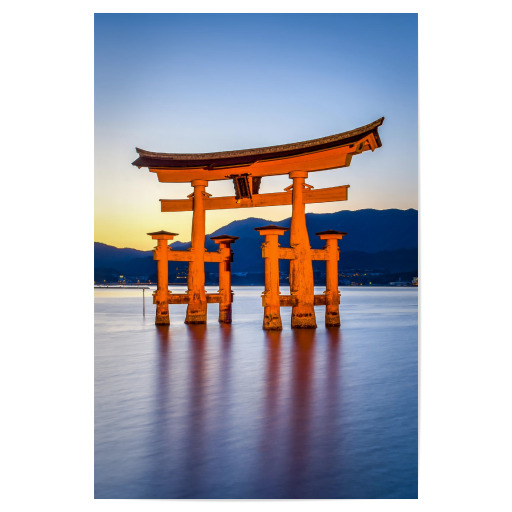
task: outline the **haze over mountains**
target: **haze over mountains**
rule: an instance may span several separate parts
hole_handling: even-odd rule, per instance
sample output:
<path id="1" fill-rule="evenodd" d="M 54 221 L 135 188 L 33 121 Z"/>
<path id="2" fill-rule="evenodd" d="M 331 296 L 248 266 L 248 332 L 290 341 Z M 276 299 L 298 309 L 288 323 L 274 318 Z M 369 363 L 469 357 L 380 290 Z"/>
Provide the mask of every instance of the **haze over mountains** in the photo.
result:
<path id="1" fill-rule="evenodd" d="M 340 269 L 364 269 L 388 273 L 417 273 L 418 263 L 418 211 L 413 209 L 405 210 L 390 209 L 386 210 L 365 209 L 354 211 L 343 211 L 321 214 L 310 213 L 306 215 L 310 243 L 313 248 L 321 248 L 325 244 L 314 233 L 328 229 L 343 231 L 348 233 L 340 243 Z M 234 251 L 232 273 L 263 273 L 264 263 L 261 257 L 261 245 L 264 239 L 253 228 L 273 224 L 285 227 L 290 227 L 291 217 L 278 222 L 252 217 L 247 219 L 234 221 L 208 235 L 205 244 L 208 251 L 216 251 L 218 247 L 209 237 L 224 234 L 241 237 L 232 247 Z M 121 249 L 104 244 L 95 242 L 95 281 L 117 281 L 118 275 L 131 276 L 156 277 L 156 264 L 152 258 L 152 251 L 143 251 L 127 248 Z M 183 272 L 188 264 L 181 262 L 170 262 L 170 279 L 173 272 Z M 190 247 L 190 243 L 175 242 L 170 245 L 175 249 L 184 250 Z M 289 246 L 289 232 L 279 238 L 281 246 Z M 206 272 L 216 272 L 217 264 L 206 264 Z M 325 266 L 324 262 L 314 262 L 315 270 L 320 271 Z M 282 261 L 281 271 L 287 272 L 288 262 Z"/>

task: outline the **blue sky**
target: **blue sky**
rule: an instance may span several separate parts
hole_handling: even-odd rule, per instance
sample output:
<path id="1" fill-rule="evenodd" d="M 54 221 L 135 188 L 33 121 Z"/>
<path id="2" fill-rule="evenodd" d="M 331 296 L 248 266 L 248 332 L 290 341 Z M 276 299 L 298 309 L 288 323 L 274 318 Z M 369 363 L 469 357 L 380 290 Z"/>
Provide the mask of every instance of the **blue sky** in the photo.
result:
<path id="1" fill-rule="evenodd" d="M 95 240 L 113 245 L 148 249 L 153 242 L 144 234 L 151 230 L 166 229 L 180 233 L 179 240 L 189 240 L 191 213 L 161 213 L 158 198 L 183 198 L 191 192 L 191 186 L 159 183 L 155 175 L 130 165 L 137 156 L 134 146 L 161 152 L 208 152 L 282 144 L 331 135 L 369 123 L 382 116 L 386 118 L 380 130 L 383 147 L 373 153 L 367 152 L 354 158 L 349 168 L 309 174 L 308 182 L 317 188 L 349 184 L 349 201 L 308 206 L 306 211 L 319 212 L 366 208 L 417 208 L 418 148 L 418 103 L 417 14 L 95 14 Z M 263 208 L 207 212 L 206 229 L 210 232 L 232 220 L 252 216 L 278 220 L 291 215 L 290 207 Z M 275 177 L 262 181 L 262 193 L 279 191 L 289 184 L 288 177 Z M 231 195 L 233 190 L 230 182 L 212 182 L 207 190 L 214 195 Z"/>

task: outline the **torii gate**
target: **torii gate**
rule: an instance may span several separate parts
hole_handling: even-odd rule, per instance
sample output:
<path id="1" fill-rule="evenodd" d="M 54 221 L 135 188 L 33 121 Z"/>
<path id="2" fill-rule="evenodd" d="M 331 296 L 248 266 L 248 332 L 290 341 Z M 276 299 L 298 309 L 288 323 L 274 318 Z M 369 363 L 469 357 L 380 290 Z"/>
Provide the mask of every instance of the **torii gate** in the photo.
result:
<path id="1" fill-rule="evenodd" d="M 306 226 L 305 204 L 347 200 L 348 185 L 315 190 L 305 182 L 309 172 L 348 167 L 353 156 L 368 150 L 372 151 L 382 146 L 377 128 L 385 121 L 383 117 L 368 125 L 335 135 L 307 141 L 269 147 L 201 154 L 185 154 L 157 153 L 135 148 L 139 156 L 132 164 L 138 167 L 146 167 L 157 175 L 159 181 L 166 183 L 181 183 L 190 182 L 194 192 L 185 199 L 161 199 L 161 212 L 193 211 L 191 246 L 189 254 L 171 258 L 189 262 L 188 281 L 188 293 L 181 299 L 167 299 L 167 293 L 162 289 L 160 295 L 161 308 L 160 315 L 157 302 L 157 322 L 169 324 L 167 303 L 188 303 L 185 323 L 206 323 L 207 302 L 222 302 L 215 297 L 208 298 L 204 288 L 205 278 L 204 261 L 226 261 L 227 255 L 222 258 L 215 253 L 205 253 L 205 211 L 210 210 L 285 205 L 292 205 L 292 215 L 290 231 L 290 243 L 293 254 L 286 257 L 290 262 L 290 300 L 282 301 L 281 305 L 292 305 L 292 328 L 316 328 L 315 306 L 312 259 L 333 260 L 332 244 L 325 247 L 326 256 L 313 257 Z M 262 177 L 288 174 L 293 183 L 282 192 L 259 194 Z M 209 181 L 233 179 L 236 196 L 222 197 L 213 197 L 205 191 Z M 321 232 L 322 238 L 326 240 L 340 238 L 346 233 L 334 232 Z M 175 234 L 162 231 L 159 239 L 157 233 L 150 234 L 166 244 Z M 270 322 L 264 328 L 280 328 L 280 317 L 278 324 Z M 337 275 L 336 271 L 336 292 L 332 292 L 333 280 L 331 276 L 331 291 L 326 294 L 332 297 L 337 291 Z M 336 317 L 333 307 L 340 308 L 331 301 L 331 316 Z M 267 264 L 270 260 L 266 257 L 266 274 L 271 271 Z M 229 308 L 229 323 L 232 318 Z"/>

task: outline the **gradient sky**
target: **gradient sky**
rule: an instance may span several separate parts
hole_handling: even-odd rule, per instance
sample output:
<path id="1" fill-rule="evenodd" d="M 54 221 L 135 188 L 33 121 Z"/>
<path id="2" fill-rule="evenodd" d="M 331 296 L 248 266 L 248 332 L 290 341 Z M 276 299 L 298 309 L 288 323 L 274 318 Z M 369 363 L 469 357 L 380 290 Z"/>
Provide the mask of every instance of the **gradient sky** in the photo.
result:
<path id="1" fill-rule="evenodd" d="M 154 173 L 130 165 L 137 157 L 135 146 L 151 151 L 183 153 L 223 151 L 289 143 L 327 136 L 367 124 L 383 116 L 387 119 L 379 130 L 383 147 L 354 157 L 349 168 L 311 173 L 307 182 L 318 188 L 350 184 L 348 201 L 308 205 L 306 212 L 327 212 L 368 208 L 417 208 L 418 156 L 418 102 L 417 14 L 95 14 L 95 241 L 117 246 L 149 250 L 155 244 L 145 233 L 162 229 L 180 233 L 179 240 L 189 241 L 192 213 L 160 213 L 160 198 L 184 198 L 193 191 L 189 184 L 161 184 Z M 291 216 L 291 206 L 212 211 L 206 213 L 207 234 L 233 220 L 257 216 L 276 221 Z M 288 176 L 263 178 L 260 193 L 277 192 L 290 184 Z M 235 195 L 231 181 L 211 182 L 206 191 L 214 195 Z"/>

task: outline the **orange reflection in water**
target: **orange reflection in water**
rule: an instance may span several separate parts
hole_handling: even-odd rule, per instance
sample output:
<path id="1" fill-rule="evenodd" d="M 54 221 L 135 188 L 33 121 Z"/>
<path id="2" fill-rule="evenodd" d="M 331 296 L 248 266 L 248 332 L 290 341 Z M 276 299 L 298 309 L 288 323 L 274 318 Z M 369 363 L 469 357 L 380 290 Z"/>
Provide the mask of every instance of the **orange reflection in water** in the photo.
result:
<path id="1" fill-rule="evenodd" d="M 260 295 L 242 290 L 240 311 L 247 315 L 237 324 L 220 326 L 213 320 L 206 325 L 185 325 L 173 317 L 170 327 L 155 327 L 151 318 L 141 319 L 140 300 L 97 300 L 96 336 L 96 442 L 95 463 L 97 497 L 150 498 L 274 498 L 413 497 L 416 487 L 416 360 L 416 308 L 408 306 L 411 295 L 369 290 L 353 307 L 359 312 L 342 329 L 291 330 L 288 323 L 280 333 L 261 331 Z M 402 323 L 388 322 L 388 313 L 393 305 Z"/>
<path id="2" fill-rule="evenodd" d="M 272 331 L 262 333 L 262 348 L 265 354 L 260 376 L 262 383 L 260 395 L 255 395 L 256 402 L 248 405 L 247 413 L 260 421 L 252 425 L 259 434 L 259 442 L 254 453 L 240 453 L 240 457 L 255 458 L 245 469 L 249 473 L 253 473 L 254 495 L 258 495 L 263 482 L 275 481 L 273 496 L 299 496 L 304 482 L 311 470 L 308 466 L 318 447 L 315 437 L 330 428 L 324 424 L 337 401 L 336 386 L 339 359 L 340 329 L 331 329 L 318 340 L 314 330 L 303 329 L 287 333 Z M 158 327 L 159 358 L 157 388 L 159 417 L 157 422 L 163 430 L 158 435 L 158 445 L 172 448 L 182 457 L 173 461 L 166 467 L 179 467 L 179 471 L 168 474 L 167 481 L 173 483 L 177 496 L 190 497 L 199 495 L 199 487 L 208 489 L 208 482 L 218 477 L 206 461 L 212 461 L 230 452 L 235 437 L 228 427 L 238 419 L 230 416 L 229 400 L 239 392 L 232 384 L 232 373 L 240 370 L 232 367 L 233 343 L 242 344 L 244 340 L 233 338 L 233 326 L 209 327 L 203 324 L 185 326 L 185 336 L 181 335 L 171 342 L 172 334 L 168 327 Z M 172 386 L 180 384 L 184 389 L 183 431 L 174 432 L 174 424 L 169 418 L 169 410 L 173 409 Z M 188 365 L 173 379 L 171 374 L 171 358 L 179 355 L 180 367 L 188 360 Z M 164 465 L 154 471 L 168 471 Z M 314 432 L 319 422 L 320 430 Z M 321 365 L 315 365 L 319 357 Z M 213 448 L 217 440 L 219 448 Z"/>
<path id="3" fill-rule="evenodd" d="M 277 331 L 267 332 L 265 336 L 266 356 L 265 391 L 263 399 L 263 421 L 260 440 L 258 468 L 256 474 L 265 476 L 266 485 L 274 488 L 268 497 L 300 497 L 311 471 L 310 462 L 315 459 L 328 459 L 330 455 L 328 443 L 323 453 L 318 453 L 316 439 L 330 430 L 329 419 L 337 410 L 338 395 L 337 386 L 341 333 L 339 329 L 330 329 L 326 339 L 325 335 L 318 339 L 315 331 L 311 329 L 297 329 L 290 334 Z M 315 364 L 320 356 L 322 360 L 319 365 Z"/>

